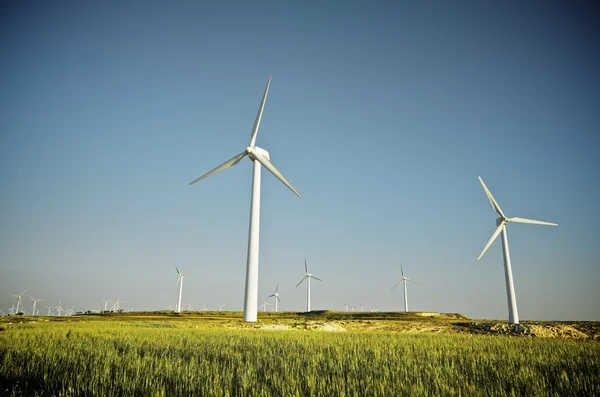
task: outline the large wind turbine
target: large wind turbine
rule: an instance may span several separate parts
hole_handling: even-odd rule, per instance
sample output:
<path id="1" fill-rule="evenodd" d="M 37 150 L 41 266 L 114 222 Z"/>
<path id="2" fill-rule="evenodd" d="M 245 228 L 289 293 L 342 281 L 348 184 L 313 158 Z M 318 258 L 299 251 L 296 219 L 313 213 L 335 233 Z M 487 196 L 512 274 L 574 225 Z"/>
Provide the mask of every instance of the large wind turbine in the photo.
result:
<path id="1" fill-rule="evenodd" d="M 508 222 L 535 224 L 540 225 L 557 226 L 557 224 L 553 223 L 528 219 L 516 217 L 511 218 L 507 218 L 502 211 L 500 207 L 483 181 L 481 177 L 478 177 L 488 198 L 493 208 L 500 217 L 496 219 L 497 228 L 485 246 L 478 258 L 478 260 L 481 258 L 500 233 L 502 233 L 502 244 L 504 260 L 505 278 L 507 294 L 509 314 L 509 324 L 519 324 L 519 319 L 516 298 L 514 287 L 513 280 L 507 235 L 506 226 Z"/>
<path id="2" fill-rule="evenodd" d="M 18 299 L 15 313 L 18 314 L 19 312 L 19 307 L 21 303 L 22 296 L 27 290 L 26 288 L 26 290 L 21 293 L 22 294 L 16 295 L 11 295 L 11 296 L 19 298 Z"/>
<path id="3" fill-rule="evenodd" d="M 278 284 L 274 293 L 268 296 L 269 297 L 274 297 L 275 305 L 275 312 L 279 311 L 278 310 L 278 302 L 281 302 L 279 297 L 278 288 Z"/>
<path id="4" fill-rule="evenodd" d="M 178 274 L 178 278 L 175 284 L 176 286 L 178 282 L 180 284 L 178 301 L 177 312 L 180 312 L 181 310 L 182 291 L 183 279 L 186 275 L 193 274 L 191 273 L 181 273 L 174 262 L 174 266 Z"/>
<path id="5" fill-rule="evenodd" d="M 407 282 L 411 281 L 409 282 L 417 283 L 417 282 L 408 278 L 404 275 L 402 266 L 401 265 L 401 269 L 402 279 L 391 289 L 394 290 L 399 284 L 403 283 L 404 285 L 404 311 L 408 313 L 407 293 Z"/>
<path id="6" fill-rule="evenodd" d="M 308 274 L 307 266 L 307 262 L 305 258 L 305 275 L 297 285 L 296 287 L 298 287 L 306 278 L 307 282 L 307 312 L 311 312 L 310 299 L 310 295 L 311 291 L 310 286 L 310 282 L 311 278 L 313 278 L 319 281 L 323 281 L 321 279 L 309 273 Z"/>
<path id="7" fill-rule="evenodd" d="M 271 78 L 269 78 L 260 104 L 251 135 L 251 139 L 249 145 L 246 149 L 229 160 L 203 175 L 190 183 L 191 185 L 223 170 L 237 164 L 247 155 L 253 162 L 253 173 L 249 231 L 244 306 L 243 321 L 250 322 L 257 322 L 258 280 L 259 240 L 260 208 L 260 198 L 261 164 L 300 198 L 300 194 L 276 167 L 271 163 L 269 153 L 265 150 L 255 145 L 256 138 L 269 88 L 271 82 Z"/>

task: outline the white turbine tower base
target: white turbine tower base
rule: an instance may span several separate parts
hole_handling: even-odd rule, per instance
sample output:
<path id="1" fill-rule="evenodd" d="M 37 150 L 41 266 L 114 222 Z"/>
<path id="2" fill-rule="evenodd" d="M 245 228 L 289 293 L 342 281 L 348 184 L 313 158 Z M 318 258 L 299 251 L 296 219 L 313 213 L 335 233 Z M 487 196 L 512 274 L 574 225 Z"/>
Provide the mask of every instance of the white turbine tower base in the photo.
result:
<path id="1" fill-rule="evenodd" d="M 253 173 L 249 230 L 244 305 L 243 322 L 257 322 L 258 297 L 258 276 L 259 252 L 260 206 L 261 165 L 262 165 L 300 198 L 300 194 L 275 166 L 271 163 L 269 153 L 265 150 L 255 145 L 255 143 L 271 81 L 269 77 L 259 108 L 252 132 L 249 146 L 242 152 L 190 183 L 190 185 L 237 164 L 247 155 L 253 162 Z"/>
<path id="2" fill-rule="evenodd" d="M 479 179 L 488 198 L 493 208 L 500 217 L 496 220 L 497 228 L 485 246 L 478 258 L 478 260 L 482 257 L 501 232 L 502 236 L 502 246 L 504 262 L 505 278 L 509 315 L 509 324 L 519 324 L 519 318 L 515 291 L 512 272 L 510 255 L 509 250 L 506 227 L 508 222 L 533 224 L 552 226 L 557 226 L 557 224 L 548 222 L 515 217 L 511 218 L 507 218 L 487 187 L 480 176 Z"/>

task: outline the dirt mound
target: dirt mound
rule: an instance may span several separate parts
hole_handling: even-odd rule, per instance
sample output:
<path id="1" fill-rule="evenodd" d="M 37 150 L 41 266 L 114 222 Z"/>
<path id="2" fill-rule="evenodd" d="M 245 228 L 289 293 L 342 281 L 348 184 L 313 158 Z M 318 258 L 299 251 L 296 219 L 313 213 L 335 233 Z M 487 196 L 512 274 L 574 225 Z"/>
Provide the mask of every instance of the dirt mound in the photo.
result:
<path id="1" fill-rule="evenodd" d="M 345 328 L 338 324 L 330 322 L 309 322 L 296 324 L 296 329 L 312 330 L 332 332 L 345 332 L 346 330 Z"/>
<path id="2" fill-rule="evenodd" d="M 468 328 L 475 333 L 483 333 L 504 335 L 527 336 L 554 338 L 564 338 L 587 339 L 588 335 L 567 324 L 546 325 L 526 324 L 512 324 L 500 323 L 476 322 L 468 324 Z"/>

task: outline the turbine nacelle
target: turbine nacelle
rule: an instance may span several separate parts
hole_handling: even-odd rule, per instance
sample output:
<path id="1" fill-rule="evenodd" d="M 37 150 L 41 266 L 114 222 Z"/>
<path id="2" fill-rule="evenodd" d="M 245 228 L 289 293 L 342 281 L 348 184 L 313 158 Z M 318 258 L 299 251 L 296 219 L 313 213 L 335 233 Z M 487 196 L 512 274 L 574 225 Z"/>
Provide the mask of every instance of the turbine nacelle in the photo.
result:
<path id="1" fill-rule="evenodd" d="M 257 158 L 256 154 L 261 155 L 268 160 L 270 160 L 270 156 L 268 151 L 257 146 L 251 147 L 250 146 L 246 148 L 246 153 L 251 160 L 256 160 L 261 161 Z"/>

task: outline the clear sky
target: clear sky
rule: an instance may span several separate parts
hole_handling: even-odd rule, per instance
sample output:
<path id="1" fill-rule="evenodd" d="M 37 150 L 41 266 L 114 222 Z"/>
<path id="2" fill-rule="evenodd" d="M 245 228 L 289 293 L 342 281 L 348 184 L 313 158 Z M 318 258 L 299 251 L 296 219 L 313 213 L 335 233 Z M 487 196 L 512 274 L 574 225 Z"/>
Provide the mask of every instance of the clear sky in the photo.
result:
<path id="1" fill-rule="evenodd" d="M 249 160 L 189 187 L 189 182 L 246 148 L 267 77 L 273 78 L 256 144 L 270 151 L 272 161 L 302 194 L 301 200 L 263 169 L 259 285 L 259 303 L 279 285 L 282 310 L 304 309 L 307 289 L 295 286 L 303 276 L 305 257 L 311 272 L 324 281 L 312 283 L 312 309 L 344 310 L 344 302 L 371 310 L 403 310 L 402 290 L 389 291 L 400 278 L 400 261 L 407 276 L 421 283 L 409 285 L 409 310 L 463 313 L 474 318 L 508 318 L 500 239 L 480 261 L 476 259 L 495 228 L 495 214 L 477 178 L 480 174 L 507 215 L 557 222 L 559 227 L 510 224 L 508 230 L 519 313 L 522 320 L 600 320 L 599 224 L 600 220 L 600 13 L 596 3 L 507 2 L 483 5 L 478 2 L 251 2 L 72 2 L 11 2 L 0 7 L 0 306 L 6 313 L 22 290 L 29 311 L 32 297 L 46 299 L 37 308 L 54 302 L 80 310 L 103 308 L 102 298 L 121 298 L 125 310 L 159 310 L 176 301 L 174 262 L 186 273 L 183 301 L 194 309 L 225 304 L 225 309 L 240 310 L 244 289 L 252 165 Z"/>

